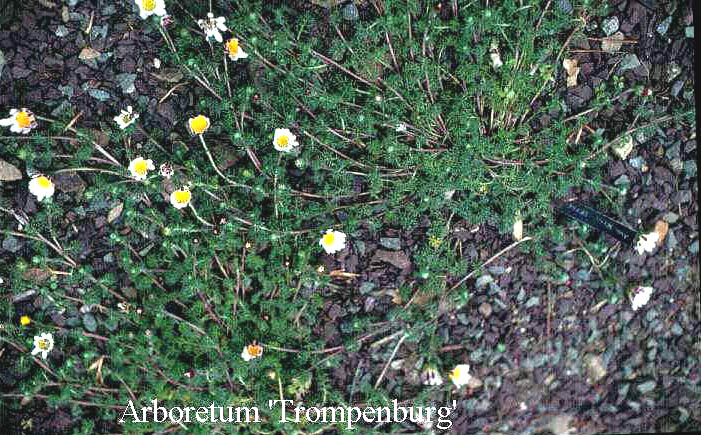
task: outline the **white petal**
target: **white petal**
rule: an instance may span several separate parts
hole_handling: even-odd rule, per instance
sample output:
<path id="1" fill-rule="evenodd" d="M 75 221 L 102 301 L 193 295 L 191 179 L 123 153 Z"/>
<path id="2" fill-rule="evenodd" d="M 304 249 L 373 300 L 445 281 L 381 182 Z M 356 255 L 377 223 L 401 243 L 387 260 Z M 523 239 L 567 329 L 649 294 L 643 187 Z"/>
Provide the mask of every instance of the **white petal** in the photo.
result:
<path id="1" fill-rule="evenodd" d="M 37 346 L 35 345 L 34 349 L 32 350 L 31 355 L 36 355 L 41 352 L 41 349 Z"/>
<path id="2" fill-rule="evenodd" d="M 11 117 L 4 119 L 0 119 L 0 126 L 9 126 L 15 123 L 15 119 L 13 115 L 12 117 Z"/>
<path id="3" fill-rule="evenodd" d="M 223 42 L 223 38 L 220 32 L 215 29 L 214 31 L 213 29 L 213 35 L 216 41 L 220 43 Z"/>
<path id="4" fill-rule="evenodd" d="M 156 5 L 153 12 L 158 16 L 162 16 L 166 14 L 165 5 L 165 1 L 163 0 L 156 0 Z"/>

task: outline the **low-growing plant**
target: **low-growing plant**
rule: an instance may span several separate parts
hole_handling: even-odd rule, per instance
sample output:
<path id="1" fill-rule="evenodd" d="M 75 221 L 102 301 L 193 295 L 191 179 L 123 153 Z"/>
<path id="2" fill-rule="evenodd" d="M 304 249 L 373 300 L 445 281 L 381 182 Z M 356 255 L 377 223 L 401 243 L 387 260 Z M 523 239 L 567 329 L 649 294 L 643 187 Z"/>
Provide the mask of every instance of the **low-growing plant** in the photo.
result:
<path id="1" fill-rule="evenodd" d="M 465 285 L 451 293 L 447 279 L 464 275 L 468 265 L 458 254 L 447 228 L 458 218 L 475 225 L 489 224 L 508 234 L 519 215 L 532 238 L 557 237 L 551 203 L 588 179 L 600 183 L 602 132 L 573 141 L 570 135 L 584 124 L 583 118 L 562 121 L 571 112 L 555 88 L 562 75 L 563 40 L 581 31 L 599 6 L 586 0 L 571 13 L 542 1 L 497 2 L 486 9 L 481 2 L 411 2 L 389 0 L 366 2 L 358 19 L 348 19 L 341 7 L 300 12 L 285 2 L 220 2 L 166 3 L 173 23 L 167 26 L 154 17 L 143 22 L 142 31 L 163 33 L 162 65 L 187 77 L 194 105 L 169 132 L 150 128 L 150 107 L 134 106 L 140 117 L 123 131 L 109 118 L 99 132 L 68 126 L 78 140 L 69 159 L 59 157 L 49 138 L 62 133 L 75 117 L 68 113 L 56 120 L 41 119 L 42 130 L 2 154 L 48 175 L 79 170 L 89 181 L 83 192 L 61 193 L 42 203 L 20 230 L 2 230 L 5 235 L 25 238 L 32 259 L 3 264 L 15 295 L 32 290 L 41 300 L 28 327 L 16 327 L 23 306 L 1 301 L 8 321 L 1 339 L 15 348 L 21 369 L 32 373 L 18 386 L 21 397 L 46 399 L 50 405 L 69 405 L 74 416 L 84 415 L 80 432 L 96 432 L 95 417 L 117 422 L 130 398 L 207 406 L 211 403 L 260 406 L 263 423 L 224 430 L 315 432 L 334 425 L 278 423 L 279 412 L 267 410 L 267 401 L 288 398 L 319 404 L 386 403 L 391 395 L 365 377 L 354 383 L 350 398 L 328 379 L 328 370 L 339 365 L 341 347 L 329 346 L 319 332 L 324 302 L 336 298 L 335 291 L 356 291 L 350 286 L 339 287 L 321 266 L 324 253 L 318 241 L 330 227 L 346 233 L 348 249 L 357 249 L 355 237 L 389 227 L 406 229 L 427 224 L 427 239 L 412 248 L 415 276 L 396 291 L 403 302 L 422 292 L 433 298 L 428 305 L 392 308 L 381 329 L 359 314 L 342 326 L 343 347 L 353 350 L 384 333 L 401 331 L 406 341 L 426 345 L 422 360 L 447 365 L 434 352 L 443 342 L 437 335 L 438 306 L 462 307 L 470 297 Z M 84 240 L 70 235 L 72 222 L 107 215 L 106 239 L 91 247 L 109 255 L 106 274 L 94 268 Z M 55 357 L 39 368 L 23 350 L 36 330 L 56 330 Z M 136 157 L 172 164 L 174 174 L 166 179 L 153 170 L 143 181 L 135 181 L 126 167 Z M 227 20 L 222 43 L 204 37 L 197 20 L 206 18 L 211 7 Z M 281 152 L 273 145 L 276 129 L 288 129 L 300 144 L 290 152 Z M 191 193 L 182 209 L 171 206 L 170 193 L 185 186 Z M 202 114 L 211 121 L 203 132 L 193 135 L 188 120 Z M 246 362 L 241 357 L 243 348 L 261 342 L 263 354 Z M 126 421 L 124 430 L 146 432 L 162 427 L 159 423 L 136 424 Z M 232 60 L 225 51 L 232 37 L 247 56 Z M 448 397 L 447 385 L 435 389 L 447 395 L 418 392 L 420 401 Z M 604 107 L 607 96 L 602 89 L 593 104 Z M 183 98 L 174 87 L 166 98 Z M 35 274 L 49 270 L 49 276 L 39 281 Z"/>

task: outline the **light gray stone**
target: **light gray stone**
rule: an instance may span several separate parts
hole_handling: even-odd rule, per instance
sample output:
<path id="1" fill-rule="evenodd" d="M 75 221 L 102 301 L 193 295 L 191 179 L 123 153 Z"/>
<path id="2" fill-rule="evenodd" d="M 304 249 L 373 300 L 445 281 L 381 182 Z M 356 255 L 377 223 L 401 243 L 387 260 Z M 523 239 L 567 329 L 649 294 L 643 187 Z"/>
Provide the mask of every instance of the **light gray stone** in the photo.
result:
<path id="1" fill-rule="evenodd" d="M 602 25 L 602 29 L 607 37 L 618 31 L 619 27 L 619 20 L 617 16 L 614 16 L 603 20 Z"/>
<path id="2" fill-rule="evenodd" d="M 656 29 L 659 34 L 664 36 L 667 32 L 669 28 L 672 21 L 672 16 L 668 17 L 659 24 Z"/>

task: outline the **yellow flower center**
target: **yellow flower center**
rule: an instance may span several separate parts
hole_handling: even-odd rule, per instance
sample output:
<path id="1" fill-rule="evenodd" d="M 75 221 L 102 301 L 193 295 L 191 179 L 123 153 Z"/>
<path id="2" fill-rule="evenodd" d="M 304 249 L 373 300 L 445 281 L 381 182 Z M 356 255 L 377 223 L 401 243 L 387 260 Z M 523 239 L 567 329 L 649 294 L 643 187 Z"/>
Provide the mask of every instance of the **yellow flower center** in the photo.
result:
<path id="1" fill-rule="evenodd" d="M 262 347 L 258 345 L 248 345 L 247 350 L 248 354 L 252 357 L 257 357 L 261 355 L 262 353 Z"/>
<path id="2" fill-rule="evenodd" d="M 141 175 L 145 175 L 147 172 L 148 168 L 146 160 L 142 160 L 137 162 L 134 166 L 134 170 L 137 174 Z"/>
<path id="3" fill-rule="evenodd" d="M 226 46 L 228 51 L 230 55 L 235 55 L 239 52 L 239 47 L 238 40 L 234 39 L 231 39 L 227 42 Z"/>
<path id="4" fill-rule="evenodd" d="M 451 372 L 450 377 L 451 379 L 455 380 L 459 379 L 460 375 L 460 369 L 459 367 L 455 367 L 453 371 Z"/>
<path id="5" fill-rule="evenodd" d="M 189 202 L 191 198 L 191 194 L 190 191 L 186 190 L 178 190 L 180 191 L 176 191 L 174 197 L 176 202 L 180 204 L 185 204 Z"/>
<path id="6" fill-rule="evenodd" d="M 277 141 L 279 147 L 284 148 L 286 148 L 287 147 L 289 142 L 289 138 L 286 136 L 280 136 Z"/>
<path id="7" fill-rule="evenodd" d="M 50 188 L 52 183 L 51 182 L 48 178 L 44 176 L 40 176 L 37 180 L 37 184 L 42 188 L 47 189 L 45 188 Z"/>
<path id="8" fill-rule="evenodd" d="M 30 317 L 25 315 L 20 318 L 20 322 L 22 326 L 26 326 L 26 325 L 30 324 L 31 320 Z"/>
<path id="9" fill-rule="evenodd" d="M 208 123 L 206 118 L 202 115 L 198 115 L 197 117 L 193 118 L 190 122 L 190 129 L 196 134 L 202 134 L 208 127 Z"/>
<path id="10" fill-rule="evenodd" d="M 40 339 L 37 344 L 40 349 L 44 350 L 48 350 L 49 348 L 49 340 L 45 339 Z"/>
<path id="11" fill-rule="evenodd" d="M 17 112 L 15 119 L 17 122 L 20 128 L 27 128 L 31 126 L 32 121 L 29 115 L 26 111 L 22 111 L 18 113 Z"/>
<path id="12" fill-rule="evenodd" d="M 142 6 L 144 10 L 148 11 L 152 11 L 154 8 L 155 10 L 156 2 L 155 0 L 143 0 L 142 2 Z"/>
<path id="13" fill-rule="evenodd" d="M 333 233 L 327 233 L 323 235 L 322 240 L 323 244 L 329 246 L 333 244 L 335 240 L 335 234 Z"/>

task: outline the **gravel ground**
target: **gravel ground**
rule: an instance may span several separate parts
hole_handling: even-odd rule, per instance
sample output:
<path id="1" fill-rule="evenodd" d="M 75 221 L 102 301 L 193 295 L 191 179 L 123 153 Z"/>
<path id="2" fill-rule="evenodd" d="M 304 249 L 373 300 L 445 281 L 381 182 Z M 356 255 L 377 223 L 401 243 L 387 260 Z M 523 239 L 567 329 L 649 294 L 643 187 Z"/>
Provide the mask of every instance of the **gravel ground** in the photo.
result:
<path id="1" fill-rule="evenodd" d="M 604 235 L 593 233 L 585 241 L 604 244 L 617 280 L 600 275 L 589 259 L 576 252 L 582 246 L 571 222 L 562 222 L 567 242 L 547 245 L 546 253 L 537 259 L 514 250 L 502 255 L 480 276 L 466 282 L 473 291 L 469 303 L 458 312 L 448 312 L 439 317 L 440 333 L 455 345 L 442 347 L 441 354 L 469 363 L 479 383 L 462 395 L 452 433 L 552 433 L 650 432 L 701 429 L 701 363 L 698 240 L 698 219 L 695 126 L 678 125 L 646 135 L 633 133 L 634 150 L 624 161 L 611 157 L 605 184 L 627 190 L 623 196 L 611 189 L 612 200 L 607 203 L 589 185 L 571 195 L 607 205 L 607 213 L 633 227 L 652 228 L 659 219 L 670 225 L 665 241 L 653 254 L 641 256 Z M 132 25 L 139 17 L 122 3 L 67 0 L 64 6 L 47 7 L 38 1 L 31 10 L 5 6 L 0 23 L 0 107 L 28 107 L 56 118 L 64 110 L 82 113 L 81 126 L 98 129 L 115 115 L 118 106 L 145 104 L 154 115 L 145 118 L 145 128 L 169 129 L 202 91 L 196 85 L 183 86 L 162 104 L 157 103 L 181 78 L 156 70 L 152 64 L 162 44 L 159 32 L 137 32 Z M 581 69 L 578 86 L 567 89 L 561 76 L 561 94 L 574 114 L 586 108 L 598 83 L 616 73 L 653 90 L 660 115 L 694 103 L 694 40 L 685 36 L 685 27 L 694 24 L 689 2 L 669 2 L 650 9 L 635 1 L 622 1 L 612 13 L 623 36 L 638 43 L 623 46 L 620 53 L 600 53 L 600 42 L 592 40 L 572 42 Z M 332 347 L 341 343 L 351 317 L 359 311 L 382 322 L 392 302 L 394 288 L 413 278 L 412 247 L 424 239 L 427 223 L 409 232 L 384 227 L 377 235 L 367 230 L 353 236 L 353 247 L 341 256 L 325 258 L 327 267 L 360 274 L 356 281 L 341 284 L 335 299 L 329 301 L 318 330 Z M 332 372 L 335 384 L 351 393 L 363 376 L 374 381 L 394 347 L 391 343 L 378 352 L 368 346 L 343 354 L 343 364 Z M 459 220 L 451 226 L 451 238 L 460 240 L 467 260 L 484 261 L 513 242 L 490 226 L 473 227 Z M 86 234 L 84 258 L 99 271 L 111 270 L 104 258 L 110 254 L 97 210 L 73 220 Z M 421 387 L 412 384 L 411 368 L 418 350 L 407 344 L 398 351 L 384 384 L 389 393 L 411 398 Z M 612 108 L 587 114 L 591 127 L 620 132 L 637 123 L 634 114 L 622 105 L 625 95 Z M 37 426 L 62 431 L 79 422 L 64 411 L 47 413 L 33 407 Z M 650 303 L 634 312 L 623 292 L 638 283 L 655 287 Z M 29 254 L 20 241 L 3 239 L 0 249 L 5 265 Z M 33 199 L 17 190 L 10 206 L 32 213 Z M 614 21 L 594 20 L 587 34 L 600 39 Z M 2 391 L 11 391 L 18 378 L 1 369 Z M 68 194 L 83 182 L 78 176 L 57 183 Z M 54 141 L 67 155 L 74 151 L 70 142 Z M 91 35 L 84 33 L 93 15 Z M 663 23 L 671 15 L 672 23 L 666 30 Z M 536 121 L 545 125 L 551 120 L 545 117 Z M 137 131 L 134 141 L 144 140 Z M 87 45 L 96 52 L 83 52 Z"/>

